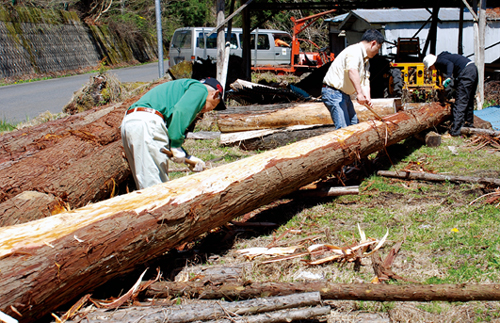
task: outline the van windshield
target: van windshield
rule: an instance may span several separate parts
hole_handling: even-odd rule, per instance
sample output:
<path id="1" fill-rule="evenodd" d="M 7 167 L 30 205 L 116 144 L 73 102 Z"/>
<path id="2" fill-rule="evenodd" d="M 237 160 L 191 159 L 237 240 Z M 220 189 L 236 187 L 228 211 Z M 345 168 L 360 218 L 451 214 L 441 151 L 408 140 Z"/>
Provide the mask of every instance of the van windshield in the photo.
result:
<path id="1" fill-rule="evenodd" d="M 206 37 L 207 34 L 208 36 L 208 32 L 204 33 L 201 32 L 197 34 L 196 45 L 199 48 L 205 48 L 205 40 L 204 36 L 205 34 L 206 40 L 206 48 L 209 49 L 217 48 L 217 34 L 213 33 L 208 37 Z M 238 48 L 237 37 L 236 39 L 236 34 L 232 33 L 231 35 L 230 46 L 231 49 L 235 49 Z M 227 33 L 226 36 L 227 38 Z"/>
<path id="2" fill-rule="evenodd" d="M 175 32 L 175 33 L 172 40 L 172 47 L 175 48 L 190 49 L 191 47 L 191 32 L 190 30 L 186 30 L 184 31 L 179 31 Z"/>

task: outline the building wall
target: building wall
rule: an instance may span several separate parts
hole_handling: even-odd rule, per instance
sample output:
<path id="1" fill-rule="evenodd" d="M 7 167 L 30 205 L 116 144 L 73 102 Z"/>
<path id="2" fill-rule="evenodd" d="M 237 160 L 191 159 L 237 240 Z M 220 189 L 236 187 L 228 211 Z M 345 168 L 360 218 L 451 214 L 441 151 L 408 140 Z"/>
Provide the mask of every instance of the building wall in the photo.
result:
<path id="1" fill-rule="evenodd" d="M 20 7 L 0 7 L 0 78 L 28 75 L 75 71 L 91 67 L 97 67 L 103 58 L 110 64 L 141 62 L 157 59 L 156 50 L 152 39 L 144 39 L 134 42 L 128 42 L 108 30 L 106 26 L 88 26 L 82 22 L 74 12 L 48 10 Z"/>
<path id="2" fill-rule="evenodd" d="M 364 31 L 369 28 L 377 29 L 382 31 L 387 41 L 397 43 L 398 37 L 408 38 L 413 37 L 422 26 L 423 22 L 405 23 L 394 23 L 369 25 L 359 19 L 353 25 L 352 30 L 346 30 L 346 46 L 359 42 Z M 438 54 L 443 51 L 448 51 L 452 53 L 458 53 L 459 21 L 446 21 L 438 24 L 436 52 Z M 463 23 L 463 55 L 474 61 L 474 37 L 473 24 L 470 20 Z M 488 21 L 486 28 L 485 43 L 485 47 L 498 43 L 500 40 L 500 21 Z M 485 51 L 485 63 L 490 64 L 500 58 L 500 43 Z M 423 51 L 428 34 L 430 26 L 430 22 L 415 36 L 420 38 L 420 47 Z M 387 43 L 383 43 L 381 55 L 396 54 L 396 46 Z"/>

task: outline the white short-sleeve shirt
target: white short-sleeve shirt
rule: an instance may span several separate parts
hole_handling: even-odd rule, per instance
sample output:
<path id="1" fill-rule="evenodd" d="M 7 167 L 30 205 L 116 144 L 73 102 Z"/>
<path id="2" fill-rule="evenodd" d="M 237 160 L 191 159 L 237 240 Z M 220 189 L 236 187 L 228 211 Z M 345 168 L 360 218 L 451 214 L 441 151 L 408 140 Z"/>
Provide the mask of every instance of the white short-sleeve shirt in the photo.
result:
<path id="1" fill-rule="evenodd" d="M 355 88 L 350 79 L 348 73 L 350 69 L 355 69 L 359 71 L 361 86 L 369 86 L 369 60 L 364 46 L 361 42 L 349 46 L 342 51 L 334 60 L 331 65 L 324 78 L 323 83 L 342 91 L 343 92 L 350 95 L 356 93 Z"/>

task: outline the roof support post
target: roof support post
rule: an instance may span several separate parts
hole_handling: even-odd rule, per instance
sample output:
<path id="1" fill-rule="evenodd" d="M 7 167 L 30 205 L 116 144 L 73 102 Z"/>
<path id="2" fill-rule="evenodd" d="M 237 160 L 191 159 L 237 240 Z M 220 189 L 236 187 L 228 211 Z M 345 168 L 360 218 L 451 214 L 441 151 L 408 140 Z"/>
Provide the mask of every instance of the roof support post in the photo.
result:
<path id="1" fill-rule="evenodd" d="M 222 28 L 218 29 L 217 34 L 217 80 L 221 81 L 222 80 L 224 60 L 225 38 L 225 34 L 223 26 Z M 217 25 L 221 24 L 224 20 L 225 0 L 217 0 Z"/>
<path id="2" fill-rule="evenodd" d="M 474 23 L 475 27 L 477 24 L 477 40 L 476 38 L 477 49 L 475 57 L 475 63 L 478 69 L 478 85 L 477 89 L 478 93 L 477 98 L 477 109 L 480 110 L 482 109 L 484 101 L 484 89 L 485 67 L 485 38 L 486 16 L 486 0 L 479 0 L 478 13 L 477 11 L 478 21 Z"/>
<path id="3" fill-rule="evenodd" d="M 463 33 L 464 13 L 464 4 L 462 1 L 460 4 L 459 27 L 458 32 L 459 32 L 458 39 L 458 48 L 457 52 L 459 55 L 463 55 Z"/>
<path id="4" fill-rule="evenodd" d="M 243 18 L 242 35 L 243 39 L 242 58 L 244 66 L 244 70 L 245 80 L 250 81 L 251 79 L 251 59 L 250 36 L 250 9 L 247 7 L 243 9 Z"/>

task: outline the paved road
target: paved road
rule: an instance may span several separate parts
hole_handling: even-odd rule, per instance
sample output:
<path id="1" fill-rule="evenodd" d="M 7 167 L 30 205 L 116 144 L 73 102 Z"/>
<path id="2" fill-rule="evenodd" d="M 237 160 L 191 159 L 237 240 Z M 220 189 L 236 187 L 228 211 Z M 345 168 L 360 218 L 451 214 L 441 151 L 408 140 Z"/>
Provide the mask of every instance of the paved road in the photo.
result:
<path id="1" fill-rule="evenodd" d="M 0 119 L 10 123 L 16 123 L 35 118 L 45 111 L 49 111 L 52 113 L 58 113 L 62 112 L 62 108 L 69 102 L 74 92 L 83 87 L 95 73 L 53 79 L 41 81 L 4 86 L 0 87 Z M 134 82 L 136 81 L 149 82 L 159 78 L 159 70 L 158 63 L 144 64 L 146 65 L 110 70 L 109 73 L 115 73 L 121 82 Z M 168 66 L 168 61 L 164 61 L 164 69 L 166 70 Z"/>

